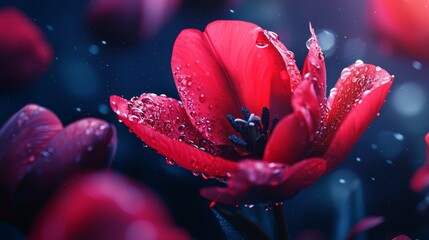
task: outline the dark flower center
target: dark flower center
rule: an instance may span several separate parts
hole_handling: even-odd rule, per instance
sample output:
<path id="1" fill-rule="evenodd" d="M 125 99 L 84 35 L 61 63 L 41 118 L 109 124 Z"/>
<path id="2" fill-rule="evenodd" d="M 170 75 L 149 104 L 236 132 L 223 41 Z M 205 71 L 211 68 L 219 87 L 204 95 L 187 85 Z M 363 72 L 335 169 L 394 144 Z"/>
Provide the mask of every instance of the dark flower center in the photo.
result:
<path id="1" fill-rule="evenodd" d="M 239 134 L 241 138 L 234 134 L 229 136 L 229 140 L 238 147 L 242 148 L 250 152 L 255 154 L 262 159 L 268 138 L 268 135 L 274 128 L 278 121 L 278 119 L 273 119 L 270 125 L 270 113 L 268 108 L 264 107 L 262 110 L 261 117 L 249 112 L 249 110 L 245 107 L 241 108 L 243 115 L 244 119 L 236 118 L 230 114 L 227 115 L 227 118 L 233 127 Z"/>

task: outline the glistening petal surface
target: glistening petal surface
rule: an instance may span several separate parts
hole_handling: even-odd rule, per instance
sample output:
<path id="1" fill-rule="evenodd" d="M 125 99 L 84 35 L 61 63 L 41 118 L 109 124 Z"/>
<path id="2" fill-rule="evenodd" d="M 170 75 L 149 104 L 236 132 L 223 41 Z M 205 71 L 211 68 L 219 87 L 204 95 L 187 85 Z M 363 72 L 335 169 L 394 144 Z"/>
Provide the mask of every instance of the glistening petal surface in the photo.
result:
<path id="1" fill-rule="evenodd" d="M 315 82 L 315 88 L 317 96 L 318 96 L 319 102 L 323 104 L 321 107 L 324 108 L 326 100 L 326 71 L 324 59 L 324 56 L 322 52 L 314 30 L 310 23 L 309 29 L 310 27 L 311 37 L 307 42 L 307 46 L 309 50 L 303 66 L 302 73 L 303 80 L 307 79 Z"/>
<path id="2" fill-rule="evenodd" d="M 384 102 L 394 78 L 382 68 L 356 61 L 358 62 L 343 70 L 341 77 L 337 82 L 333 91 L 332 89 L 328 101 L 328 106 L 329 110 L 320 135 L 315 144 L 315 152 L 312 154 L 325 155 L 328 159 L 328 168 L 332 168 L 348 153 L 359 138 L 379 112 Z"/>
<path id="3" fill-rule="evenodd" d="M 111 96 L 110 100 L 111 106 L 121 120 L 143 141 L 161 154 L 173 160 L 179 165 L 191 171 L 197 171 L 212 176 L 226 176 L 228 172 L 233 171 L 236 167 L 236 163 L 221 158 L 213 155 L 216 151 L 214 147 L 209 141 L 202 138 L 190 122 L 187 117 L 184 107 L 176 100 L 163 97 L 155 96 L 151 94 L 144 94 L 139 98 L 135 98 L 134 101 L 128 101 L 118 96 Z M 182 141 L 180 132 L 183 127 L 184 138 Z M 166 127 L 168 120 L 171 125 Z M 142 106 L 138 101 L 142 102 Z"/>
<path id="4" fill-rule="evenodd" d="M 175 43 L 172 59 L 172 67 L 173 73 L 179 93 L 192 123 L 208 139 L 219 144 L 229 144 L 228 136 L 232 134 L 233 130 L 225 118 L 229 114 L 240 116 L 240 110 L 243 105 L 254 113 L 259 113 L 264 106 L 270 106 L 270 96 L 273 85 L 279 94 L 275 94 L 276 98 L 272 111 L 280 117 L 290 110 L 289 102 L 290 94 L 289 79 L 287 75 L 286 66 L 282 56 L 270 41 L 277 41 L 275 34 L 264 30 L 254 24 L 238 21 L 215 21 L 207 26 L 204 32 L 190 29 L 182 31 Z"/>

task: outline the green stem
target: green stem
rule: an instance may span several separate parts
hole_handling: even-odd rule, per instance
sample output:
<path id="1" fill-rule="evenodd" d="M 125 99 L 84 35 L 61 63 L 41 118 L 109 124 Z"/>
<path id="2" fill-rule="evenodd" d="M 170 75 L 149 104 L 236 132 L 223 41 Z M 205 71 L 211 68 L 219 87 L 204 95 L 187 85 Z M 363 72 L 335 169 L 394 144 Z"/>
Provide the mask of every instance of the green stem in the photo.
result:
<path id="1" fill-rule="evenodd" d="M 286 221 L 285 220 L 285 216 L 284 216 L 282 204 L 276 203 L 278 204 L 274 204 L 273 208 L 274 216 L 276 224 L 277 232 L 277 239 L 280 240 L 289 240 L 289 238 Z"/>

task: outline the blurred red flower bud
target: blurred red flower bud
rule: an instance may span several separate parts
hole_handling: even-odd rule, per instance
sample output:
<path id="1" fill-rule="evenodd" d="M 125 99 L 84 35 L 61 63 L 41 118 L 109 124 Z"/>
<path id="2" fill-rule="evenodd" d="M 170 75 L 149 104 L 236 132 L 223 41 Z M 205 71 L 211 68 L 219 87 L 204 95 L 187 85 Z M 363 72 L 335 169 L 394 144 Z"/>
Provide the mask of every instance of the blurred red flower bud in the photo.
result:
<path id="1" fill-rule="evenodd" d="M 0 80 L 1 88 L 21 86 L 29 83 L 42 75 L 46 71 L 52 60 L 53 52 L 51 47 L 44 37 L 41 30 L 28 18 L 20 11 L 14 8 L 10 7 L 0 10 Z"/>
<path id="2" fill-rule="evenodd" d="M 170 217 L 160 199 L 147 189 L 119 175 L 109 172 L 104 172 L 86 175 L 74 181 L 49 203 L 33 227 L 29 240 L 66 240 L 79 239 L 129 240 L 145 239 L 156 240 L 171 239 L 182 240 L 189 239 L 187 233 L 183 230 L 174 226 Z"/>

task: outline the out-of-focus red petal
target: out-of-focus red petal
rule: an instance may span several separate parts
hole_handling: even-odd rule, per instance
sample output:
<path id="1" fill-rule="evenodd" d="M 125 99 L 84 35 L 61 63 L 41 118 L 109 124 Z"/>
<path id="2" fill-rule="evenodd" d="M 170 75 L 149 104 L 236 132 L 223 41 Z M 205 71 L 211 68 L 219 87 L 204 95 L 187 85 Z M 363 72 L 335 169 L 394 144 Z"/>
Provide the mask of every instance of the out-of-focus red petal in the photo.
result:
<path id="1" fill-rule="evenodd" d="M 395 51 L 406 55 L 414 59 L 425 61 L 429 61 L 429 48 L 427 44 L 429 37 L 429 30 L 427 27 L 427 23 L 429 20 L 429 9 L 427 6 L 428 2 L 426 0 L 398 1 L 392 2 L 388 0 L 370 0 L 368 3 L 368 16 L 371 29 L 380 39 L 380 48 L 385 48 L 386 51 L 390 52 Z"/>
<path id="2" fill-rule="evenodd" d="M 416 171 L 411 179 L 410 185 L 412 190 L 418 192 L 420 192 L 426 189 L 429 185 L 429 164 L 425 164 Z"/>
<path id="3" fill-rule="evenodd" d="M 425 137 L 426 145 L 427 145 L 426 148 L 426 161 L 429 162 L 429 132 L 428 135 L 427 133 Z"/>
<path id="4" fill-rule="evenodd" d="M 1 196 L 5 193 L 10 194 L 15 188 L 24 175 L 34 163 L 38 154 L 47 144 L 49 140 L 63 128 L 61 123 L 54 113 L 37 105 L 31 104 L 25 106 L 11 117 L 5 124 L 0 131 L 0 140 L 1 144 L 0 151 L 0 182 Z"/>
<path id="5" fill-rule="evenodd" d="M 166 22 L 171 18 L 181 5 L 182 0 L 142 0 L 142 23 L 139 30 L 146 32 L 147 37 L 151 37 L 160 31 Z"/>
<path id="6" fill-rule="evenodd" d="M 96 0 L 89 3 L 87 17 L 89 28 L 100 38 L 114 44 L 122 45 L 145 39 L 152 37 L 159 32 L 165 23 L 175 12 L 180 4 L 181 0 Z"/>
<path id="7" fill-rule="evenodd" d="M 38 27 L 20 11 L 11 7 L 0 10 L 0 76 L 1 88 L 8 86 L 18 86 L 27 84 L 39 76 L 44 72 L 51 62 L 53 53 L 51 47 L 46 41 Z"/>
<path id="8" fill-rule="evenodd" d="M 315 182 L 321 176 L 325 173 L 326 167 L 326 160 L 318 158 L 311 158 L 299 162 L 289 167 L 280 163 L 271 163 L 253 160 L 246 160 L 239 162 L 238 170 L 231 174 L 227 187 L 223 188 L 219 187 L 210 187 L 202 189 L 200 192 L 202 196 L 220 203 L 229 204 L 237 204 L 265 202 L 279 202 L 291 197 L 299 191 Z"/>
<path id="9" fill-rule="evenodd" d="M 320 135 L 315 144 L 316 149 L 315 154 L 324 155 L 328 162 L 328 168 L 330 169 L 340 162 L 351 149 L 356 142 L 379 112 L 384 102 L 394 78 L 383 69 L 369 64 L 365 64 L 358 62 L 343 70 L 342 75 L 335 85 L 335 89 L 331 90 L 331 94 L 328 100 L 328 106 L 329 110 Z"/>
<path id="10" fill-rule="evenodd" d="M 73 123 L 67 126 L 49 141 L 41 152 L 38 153 L 35 163 L 25 176 L 17 188 L 16 195 L 25 202 L 26 201 L 37 204 L 37 201 L 48 197 L 69 178 L 78 173 L 110 166 L 117 144 L 116 133 L 115 127 L 102 120 L 91 118 L 86 118 Z"/>
<path id="11" fill-rule="evenodd" d="M 367 217 L 357 223 L 350 232 L 347 238 L 349 240 L 351 240 L 360 233 L 371 229 L 383 223 L 384 222 L 384 218 L 379 216 L 370 216 L 368 217 Z"/>
<path id="12" fill-rule="evenodd" d="M 426 189 L 429 184 L 429 133 L 425 135 L 426 146 L 426 153 L 427 159 L 425 164 L 416 171 L 411 179 L 410 185 L 412 190 L 418 192 L 420 192 Z"/>
<path id="13" fill-rule="evenodd" d="M 110 100 L 111 106 L 122 122 L 126 125 L 143 141 L 161 154 L 173 160 L 179 165 L 189 170 L 201 172 L 210 176 L 225 176 L 230 172 L 236 168 L 236 163 L 216 156 L 217 152 L 217 147 L 207 140 L 202 137 L 189 121 L 183 105 L 176 100 L 151 94 L 144 94 L 138 98 L 133 98 L 130 102 L 118 96 L 111 96 Z"/>
<path id="14" fill-rule="evenodd" d="M 263 160 L 267 162 L 274 162 L 283 163 L 287 165 L 291 164 L 299 160 L 303 157 L 305 149 L 307 145 L 309 135 L 306 123 L 304 118 L 301 113 L 297 112 L 289 115 L 281 120 L 276 126 L 273 132 L 270 137 L 264 152 Z"/>
<path id="15" fill-rule="evenodd" d="M 312 36 L 310 38 L 307 42 L 307 47 L 309 47 L 309 51 L 304 63 L 302 71 L 302 76 L 305 81 L 307 79 L 315 82 L 315 88 L 319 101 L 323 105 L 318 107 L 323 109 L 325 108 L 326 96 L 326 71 L 324 59 L 324 56 L 322 52 L 314 30 L 310 24 L 309 28 Z"/>
<path id="16" fill-rule="evenodd" d="M 402 235 L 399 235 L 392 239 L 393 240 L 411 240 L 411 238 L 405 235 L 401 234 Z"/>
<path id="17" fill-rule="evenodd" d="M 277 49 L 273 46 L 272 42 L 277 41 L 277 35 L 262 29 L 254 24 L 238 21 L 215 21 L 207 26 L 204 32 L 190 29 L 182 31 L 175 43 L 171 62 L 173 73 L 179 93 L 192 123 L 211 141 L 221 144 L 229 144 L 228 136 L 232 134 L 233 130 L 226 118 L 227 114 L 232 114 L 236 117 L 241 117 L 240 108 L 245 105 L 252 113 L 259 114 L 264 106 L 272 108 L 271 112 L 280 114 L 279 118 L 290 110 L 289 100 L 290 96 L 289 78 L 287 78 L 286 64 Z M 275 106 L 270 106 L 270 98 L 273 85 L 277 87 L 275 91 L 282 94 L 276 94 Z M 208 131 L 210 127 L 212 131 Z"/>
<path id="18" fill-rule="evenodd" d="M 168 213 L 160 200 L 147 189 L 134 183 L 119 175 L 111 173 L 97 173 L 82 177 L 71 183 L 46 207 L 44 212 L 39 217 L 30 234 L 30 239 L 37 240 L 104 239 L 108 240 L 133 239 L 189 239 L 188 235 L 182 229 L 175 227 Z"/>
<path id="19" fill-rule="evenodd" d="M 309 132 L 310 141 L 313 141 L 317 130 L 318 130 L 321 124 L 322 117 L 322 113 L 321 108 L 323 108 L 315 92 L 314 87 L 313 81 L 307 79 L 302 81 L 302 83 L 297 87 L 293 93 L 292 100 L 292 105 L 295 112 L 301 112 L 305 119 L 306 124 Z"/>

